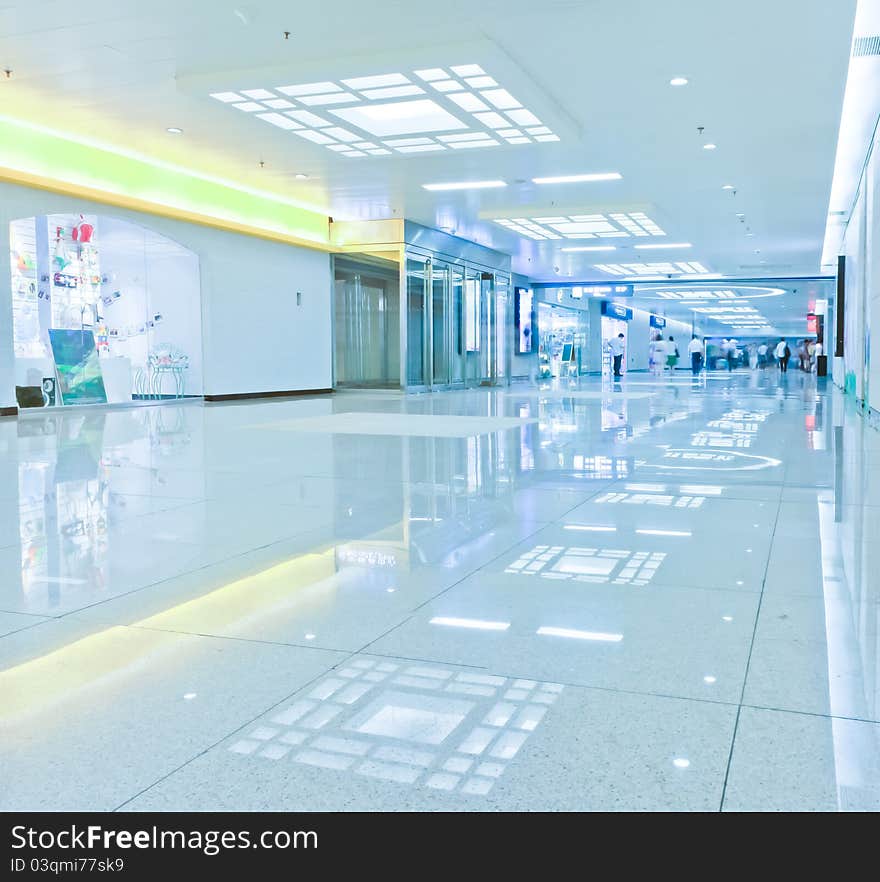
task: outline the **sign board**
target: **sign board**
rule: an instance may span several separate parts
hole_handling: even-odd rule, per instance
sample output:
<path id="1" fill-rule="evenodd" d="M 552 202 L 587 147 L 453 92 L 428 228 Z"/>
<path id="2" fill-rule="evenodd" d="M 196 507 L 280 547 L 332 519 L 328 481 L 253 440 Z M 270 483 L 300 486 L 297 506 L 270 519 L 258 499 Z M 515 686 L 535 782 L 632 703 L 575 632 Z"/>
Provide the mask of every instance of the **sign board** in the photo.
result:
<path id="1" fill-rule="evenodd" d="M 632 319 L 633 315 L 632 309 L 607 301 L 602 301 L 601 314 L 613 318 L 621 320 L 628 321 Z"/>
<path id="2" fill-rule="evenodd" d="M 651 327 L 661 329 L 666 327 L 666 321 L 665 317 L 651 315 L 649 322 Z"/>
<path id="3" fill-rule="evenodd" d="M 530 354 L 533 350 L 533 292 L 530 288 L 515 287 L 515 321 L 517 345 L 517 354 Z"/>

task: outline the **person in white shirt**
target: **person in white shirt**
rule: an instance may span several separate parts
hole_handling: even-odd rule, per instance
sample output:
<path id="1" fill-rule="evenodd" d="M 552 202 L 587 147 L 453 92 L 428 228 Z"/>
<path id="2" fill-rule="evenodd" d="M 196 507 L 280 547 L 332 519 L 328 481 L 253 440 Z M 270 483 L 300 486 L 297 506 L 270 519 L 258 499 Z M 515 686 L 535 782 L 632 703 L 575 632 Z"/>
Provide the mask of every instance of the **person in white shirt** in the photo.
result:
<path id="1" fill-rule="evenodd" d="M 702 341 L 694 334 L 688 346 L 688 350 L 691 360 L 692 373 L 695 376 L 701 372 L 704 355 L 704 346 Z"/>
<path id="2" fill-rule="evenodd" d="M 613 360 L 613 376 L 617 379 L 621 378 L 621 370 L 622 362 L 625 351 L 625 338 L 623 333 L 619 333 L 618 336 L 610 341 L 610 347 Z"/>
<path id="3" fill-rule="evenodd" d="M 768 350 L 768 347 L 766 343 L 761 343 L 758 348 L 758 365 L 761 369 L 766 366 L 766 362 Z"/>
<path id="4" fill-rule="evenodd" d="M 822 342 L 817 339 L 814 346 L 811 364 L 811 369 L 812 373 L 817 373 L 819 357 L 824 354 L 824 348 Z"/>
<path id="5" fill-rule="evenodd" d="M 780 369 L 783 373 L 787 372 L 788 363 L 791 353 L 790 349 L 786 342 L 785 338 L 781 338 L 779 342 L 776 346 L 774 352 L 776 358 Z"/>

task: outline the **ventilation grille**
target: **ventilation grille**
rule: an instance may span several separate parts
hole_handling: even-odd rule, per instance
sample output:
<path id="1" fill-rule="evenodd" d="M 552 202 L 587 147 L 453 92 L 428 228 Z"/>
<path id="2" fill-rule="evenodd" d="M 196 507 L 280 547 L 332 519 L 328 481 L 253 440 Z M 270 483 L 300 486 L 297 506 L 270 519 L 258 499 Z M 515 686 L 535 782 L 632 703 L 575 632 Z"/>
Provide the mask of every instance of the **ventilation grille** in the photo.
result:
<path id="1" fill-rule="evenodd" d="M 876 56 L 880 55 L 880 34 L 868 37 L 859 37 L 854 40 L 852 53 L 853 57 L 857 57 Z"/>

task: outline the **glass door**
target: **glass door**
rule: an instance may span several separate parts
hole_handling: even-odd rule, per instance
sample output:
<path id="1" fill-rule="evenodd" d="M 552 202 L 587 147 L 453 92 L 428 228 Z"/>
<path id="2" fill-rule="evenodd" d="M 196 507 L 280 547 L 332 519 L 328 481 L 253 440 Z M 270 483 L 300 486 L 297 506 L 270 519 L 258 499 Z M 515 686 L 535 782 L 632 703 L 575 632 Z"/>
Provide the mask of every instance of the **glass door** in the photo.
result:
<path id="1" fill-rule="evenodd" d="M 431 330 L 429 359 L 432 366 L 431 375 L 432 386 L 437 387 L 448 386 L 451 380 L 451 323 L 452 315 L 450 291 L 450 272 L 448 266 L 434 262 L 430 268 Z"/>
<path id="2" fill-rule="evenodd" d="M 481 369 L 482 312 L 481 305 L 481 275 L 478 271 L 467 269 L 465 279 L 465 385 L 470 388 L 479 386 L 483 375 Z"/>
<path id="3" fill-rule="evenodd" d="M 406 361 L 406 386 L 411 387 L 426 386 L 429 375 L 427 368 L 429 339 L 427 317 L 428 313 L 427 309 L 428 303 L 426 293 L 428 270 L 428 265 L 425 260 L 406 258 L 406 340 L 407 344 Z"/>
<path id="4" fill-rule="evenodd" d="M 466 372 L 466 356 L 465 289 L 465 277 L 464 268 L 453 265 L 450 269 L 450 288 L 451 302 L 450 307 L 451 329 L 451 343 L 450 348 L 451 372 L 450 381 L 453 386 L 461 386 L 465 384 Z"/>
<path id="5" fill-rule="evenodd" d="M 495 275 L 490 272 L 481 272 L 480 277 L 480 294 L 481 330 L 480 337 L 481 347 L 479 365 L 481 385 L 489 385 L 494 383 L 496 342 L 495 328 L 496 322 Z"/>

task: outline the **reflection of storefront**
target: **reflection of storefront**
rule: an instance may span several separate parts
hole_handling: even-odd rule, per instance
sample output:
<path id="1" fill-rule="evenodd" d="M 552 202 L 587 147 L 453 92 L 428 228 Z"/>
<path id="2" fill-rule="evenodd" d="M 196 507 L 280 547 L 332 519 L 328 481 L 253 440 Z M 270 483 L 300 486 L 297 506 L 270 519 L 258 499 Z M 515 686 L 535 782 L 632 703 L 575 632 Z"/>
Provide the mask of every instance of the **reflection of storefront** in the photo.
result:
<path id="1" fill-rule="evenodd" d="M 578 376 L 581 372 L 582 356 L 586 340 L 582 328 L 582 311 L 542 303 L 538 304 L 539 378 Z"/>
<path id="2" fill-rule="evenodd" d="M 624 347 L 628 346 L 628 322 L 633 316 L 632 310 L 604 300 L 602 306 L 601 324 L 602 346 L 602 377 L 610 377 L 613 371 L 612 354 L 611 344 L 620 334 L 624 334 Z M 624 349 L 624 356 L 622 360 L 622 372 L 626 372 L 626 349 Z"/>
<path id="3" fill-rule="evenodd" d="M 196 255 L 163 236 L 116 218 L 77 214 L 54 214 L 15 220 L 10 225 L 11 279 L 16 390 L 20 407 L 126 402 L 201 394 L 201 324 L 199 263 Z"/>

